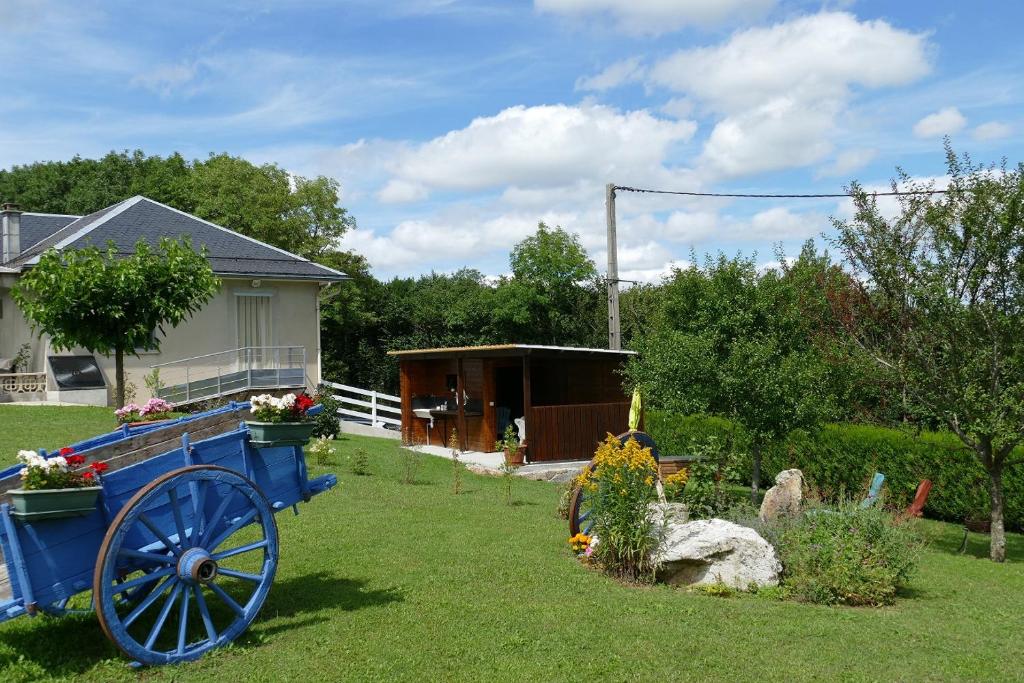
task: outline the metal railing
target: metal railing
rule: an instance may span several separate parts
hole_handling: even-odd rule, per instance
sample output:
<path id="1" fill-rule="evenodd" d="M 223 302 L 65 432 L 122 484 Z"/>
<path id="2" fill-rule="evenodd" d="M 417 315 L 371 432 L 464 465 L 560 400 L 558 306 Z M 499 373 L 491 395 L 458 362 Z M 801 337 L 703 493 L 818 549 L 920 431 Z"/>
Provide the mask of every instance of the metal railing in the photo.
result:
<path id="1" fill-rule="evenodd" d="M 155 389 L 155 395 L 175 404 L 186 404 L 194 401 L 210 399 L 252 389 L 298 388 L 307 386 L 305 346 L 249 346 L 152 365 L 150 369 L 159 372 L 159 385 Z"/>
<path id="2" fill-rule="evenodd" d="M 365 419 L 369 421 L 372 426 L 381 427 L 388 425 L 401 426 L 401 399 L 397 396 L 337 383 L 323 381 L 322 384 L 332 388 L 340 393 L 332 395 L 344 405 L 336 411 L 344 417 Z M 357 398 L 345 394 L 354 394 L 362 398 Z"/>
<path id="3" fill-rule="evenodd" d="M 45 372 L 29 372 L 25 373 L 12 373 L 0 374 L 0 392 L 14 394 L 44 392 L 47 384 Z"/>

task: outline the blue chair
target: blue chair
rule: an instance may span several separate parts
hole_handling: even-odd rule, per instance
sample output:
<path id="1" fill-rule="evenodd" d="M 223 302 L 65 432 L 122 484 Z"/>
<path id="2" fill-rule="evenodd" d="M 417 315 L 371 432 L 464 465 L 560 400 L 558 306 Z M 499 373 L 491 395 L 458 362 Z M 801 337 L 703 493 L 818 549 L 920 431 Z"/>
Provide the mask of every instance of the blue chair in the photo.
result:
<path id="1" fill-rule="evenodd" d="M 876 504 L 877 501 L 884 483 L 885 477 L 882 473 L 876 472 L 869 487 L 867 497 L 860 503 L 859 507 L 862 509 L 866 509 L 871 507 Z"/>
<path id="2" fill-rule="evenodd" d="M 502 406 L 496 407 L 496 420 L 497 434 L 499 439 L 504 437 L 504 433 L 508 425 L 511 425 L 511 412 L 510 408 Z"/>

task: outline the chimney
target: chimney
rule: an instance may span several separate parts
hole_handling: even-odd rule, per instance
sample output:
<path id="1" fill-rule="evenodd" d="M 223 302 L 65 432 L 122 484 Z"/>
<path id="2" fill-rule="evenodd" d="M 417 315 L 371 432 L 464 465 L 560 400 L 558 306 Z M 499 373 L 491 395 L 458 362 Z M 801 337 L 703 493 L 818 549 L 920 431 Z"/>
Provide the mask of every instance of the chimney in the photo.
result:
<path id="1" fill-rule="evenodd" d="M 21 212 L 19 206 L 14 203 L 5 203 L 0 206 L 0 263 L 5 263 L 14 259 L 20 254 L 20 224 Z"/>

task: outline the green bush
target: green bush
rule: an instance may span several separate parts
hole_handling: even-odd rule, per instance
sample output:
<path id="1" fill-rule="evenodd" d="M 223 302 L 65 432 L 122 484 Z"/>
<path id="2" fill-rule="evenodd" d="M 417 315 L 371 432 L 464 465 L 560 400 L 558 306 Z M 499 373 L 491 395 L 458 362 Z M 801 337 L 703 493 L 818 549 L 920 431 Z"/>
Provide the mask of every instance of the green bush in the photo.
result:
<path id="1" fill-rule="evenodd" d="M 798 600 L 822 604 L 843 604 L 855 606 L 872 606 L 893 604 L 898 588 L 906 585 L 916 568 L 922 543 L 905 523 L 895 521 L 893 515 L 877 508 L 860 509 L 856 502 L 845 502 L 836 509 L 813 509 L 796 518 L 780 520 L 775 527 L 762 527 L 761 532 L 775 546 L 783 566 L 782 582 L 788 596 Z"/>
<path id="2" fill-rule="evenodd" d="M 316 427 L 313 432 L 315 436 L 329 437 L 334 438 L 340 433 L 340 420 L 337 411 L 342 405 L 333 395 L 330 388 L 320 384 L 314 396 L 315 402 L 322 405 L 323 409 L 315 418 Z"/>
<path id="3" fill-rule="evenodd" d="M 861 495 L 874 472 L 881 472 L 886 475 L 885 503 L 892 508 L 901 509 L 910 503 L 921 480 L 929 479 L 934 483 L 924 511 L 927 517 L 962 523 L 966 518 L 987 519 L 989 507 L 986 473 L 971 453 L 966 452 L 957 436 L 942 432 L 924 432 L 919 435 L 899 430 L 857 424 L 832 424 L 812 433 L 794 432 L 785 442 L 766 449 L 763 458 L 763 483 L 767 488 L 779 471 L 790 468 L 800 468 L 808 482 L 826 501 Z M 649 411 L 645 417 L 647 429 L 664 455 L 686 455 L 709 435 L 729 435 L 734 429 L 732 423 L 721 418 L 702 416 L 679 416 L 659 411 Z M 1024 529 L 1024 466 L 1004 473 L 1005 514 L 1008 528 Z M 737 470 L 744 478 L 750 475 L 748 455 L 737 464 Z M 743 434 L 736 433 L 737 449 L 743 454 Z"/>

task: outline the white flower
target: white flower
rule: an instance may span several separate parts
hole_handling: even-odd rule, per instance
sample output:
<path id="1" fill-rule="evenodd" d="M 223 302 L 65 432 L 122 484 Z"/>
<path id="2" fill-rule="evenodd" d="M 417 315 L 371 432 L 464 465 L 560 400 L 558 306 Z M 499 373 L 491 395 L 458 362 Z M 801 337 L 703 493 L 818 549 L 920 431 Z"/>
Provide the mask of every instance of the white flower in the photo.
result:
<path id="1" fill-rule="evenodd" d="M 46 461 L 46 468 L 52 470 L 67 471 L 67 462 L 65 458 L 61 456 L 57 456 Z"/>
<path id="2" fill-rule="evenodd" d="M 599 543 L 599 539 L 596 535 L 592 535 L 589 542 L 589 547 L 592 548 L 596 548 Z"/>
<path id="3" fill-rule="evenodd" d="M 29 467 L 39 467 L 46 468 L 47 466 L 47 460 L 35 452 L 27 450 L 20 450 L 18 453 L 18 460 Z"/>
<path id="4" fill-rule="evenodd" d="M 296 399 L 296 395 L 293 393 L 289 393 L 281 398 L 283 406 L 290 409 L 294 406 Z"/>

